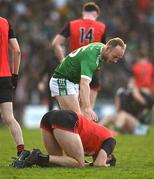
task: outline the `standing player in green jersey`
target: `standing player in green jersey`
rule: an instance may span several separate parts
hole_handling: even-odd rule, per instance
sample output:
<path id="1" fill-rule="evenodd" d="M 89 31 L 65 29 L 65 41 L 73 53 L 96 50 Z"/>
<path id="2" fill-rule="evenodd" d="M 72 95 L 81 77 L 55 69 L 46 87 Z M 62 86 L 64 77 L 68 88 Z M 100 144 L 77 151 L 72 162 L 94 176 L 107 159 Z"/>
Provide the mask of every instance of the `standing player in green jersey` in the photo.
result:
<path id="1" fill-rule="evenodd" d="M 109 40 L 106 45 L 99 43 L 92 43 L 86 46 L 84 46 L 76 50 L 69 54 L 64 58 L 62 63 L 56 68 L 52 77 L 50 81 L 50 85 L 51 95 L 56 97 L 61 108 L 65 110 L 71 110 L 78 113 L 82 113 L 83 115 L 91 120 L 97 120 L 97 117 L 95 113 L 92 109 L 90 103 L 90 89 L 89 85 L 91 81 L 93 75 L 96 70 L 100 68 L 103 63 L 115 63 L 123 57 L 126 47 L 126 45 L 121 38 L 114 38 Z M 80 90 L 79 88 L 80 85 Z"/>
<path id="2" fill-rule="evenodd" d="M 82 17 L 69 21 L 69 23 L 62 28 L 61 32 L 56 35 L 52 42 L 52 46 L 56 56 L 60 61 L 65 57 L 65 52 L 63 46 L 66 42 L 67 39 L 69 43 L 69 52 L 71 52 L 81 47 L 89 44 L 95 42 L 102 42 L 104 45 L 106 42 L 106 25 L 101 21 L 97 20 L 101 12 L 99 6 L 94 2 L 88 2 L 83 5 L 82 12 L 81 10 Z M 101 76 L 100 72 L 99 70 L 94 73 L 91 83 L 90 81 L 90 95 L 91 107 L 94 108 L 97 95 L 101 89 Z"/>

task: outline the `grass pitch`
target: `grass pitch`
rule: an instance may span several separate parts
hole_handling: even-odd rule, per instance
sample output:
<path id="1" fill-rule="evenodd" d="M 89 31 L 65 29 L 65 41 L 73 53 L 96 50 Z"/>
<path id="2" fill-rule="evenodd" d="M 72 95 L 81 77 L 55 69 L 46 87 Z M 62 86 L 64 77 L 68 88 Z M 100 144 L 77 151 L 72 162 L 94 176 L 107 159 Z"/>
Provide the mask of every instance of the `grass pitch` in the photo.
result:
<path id="1" fill-rule="evenodd" d="M 101 179 L 105 178 L 116 179 L 127 179 L 125 178 L 134 179 L 143 178 L 145 179 L 154 178 L 154 126 L 150 128 L 150 133 L 146 136 L 119 135 L 117 138 L 117 145 L 115 150 L 115 154 L 117 158 L 117 166 L 113 168 L 98 168 L 88 167 L 80 169 L 81 168 L 42 168 L 38 167 L 22 169 L 15 169 L 8 166 L 11 162 L 11 157 L 16 155 L 16 149 L 12 139 L 8 130 L 4 128 L 0 128 L 0 178 L 5 179 L 30 179 L 28 178 L 35 179 L 78 179 Z M 25 130 L 24 128 L 23 132 L 26 146 L 27 149 L 38 148 L 42 149 L 44 153 L 45 151 L 42 143 L 41 138 L 40 130 Z"/>

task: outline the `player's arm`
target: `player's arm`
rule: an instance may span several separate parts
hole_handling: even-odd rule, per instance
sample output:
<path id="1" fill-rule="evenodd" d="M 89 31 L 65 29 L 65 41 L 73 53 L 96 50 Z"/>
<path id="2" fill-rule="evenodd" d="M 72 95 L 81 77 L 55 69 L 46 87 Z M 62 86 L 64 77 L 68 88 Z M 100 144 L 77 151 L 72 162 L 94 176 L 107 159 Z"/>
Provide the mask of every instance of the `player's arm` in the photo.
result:
<path id="1" fill-rule="evenodd" d="M 140 89 L 137 87 L 134 76 L 134 70 L 133 65 L 130 71 L 129 69 L 130 79 L 129 77 L 128 87 L 132 89 L 132 93 L 135 100 L 139 103 L 143 105 L 147 105 L 147 103 L 145 99 L 140 92 Z"/>
<path id="2" fill-rule="evenodd" d="M 80 83 L 80 95 L 81 107 L 84 109 L 88 108 L 87 109 L 91 108 L 90 101 L 90 89 L 89 85 L 91 80 L 86 78 L 81 78 Z"/>
<path id="3" fill-rule="evenodd" d="M 59 61 L 63 61 L 61 60 L 65 57 L 65 53 L 63 47 L 63 46 L 66 40 L 69 36 L 69 24 L 65 26 L 60 33 L 56 35 L 52 42 L 52 46 L 54 50 L 55 54 Z"/>
<path id="4" fill-rule="evenodd" d="M 9 39 L 9 48 L 11 49 L 12 53 L 12 82 L 13 88 L 16 88 L 17 87 L 18 77 L 19 70 L 21 58 L 21 53 L 19 45 L 14 33 L 13 28 L 12 30 L 11 25 L 9 25 L 9 31 L 8 35 Z"/>
<path id="5" fill-rule="evenodd" d="M 98 154 L 93 164 L 93 166 L 97 166 L 98 168 L 98 166 L 103 167 L 109 167 L 110 165 L 106 163 L 107 161 L 107 152 L 106 154 L 105 150 L 101 149 L 98 153 Z"/>
<path id="6" fill-rule="evenodd" d="M 52 46 L 54 50 L 54 52 L 59 61 L 63 61 L 61 60 L 65 57 L 64 48 L 63 50 L 63 45 L 66 39 L 66 38 L 59 34 L 57 35 L 56 35 L 52 42 Z"/>
<path id="7" fill-rule="evenodd" d="M 102 149 L 98 152 L 97 156 L 93 156 L 92 159 L 93 157 L 93 161 L 92 162 L 87 160 L 85 160 L 85 166 L 89 166 L 102 167 L 109 167 L 110 165 L 106 163 L 107 161 L 107 153 Z"/>
<path id="8" fill-rule="evenodd" d="M 80 97 L 81 109 L 84 116 L 91 120 L 95 120 L 96 122 L 97 118 L 97 117 L 93 110 L 91 109 L 90 98 L 90 88 L 89 84 L 91 80 L 86 78 L 82 78 L 81 76 L 80 85 Z"/>
<path id="9" fill-rule="evenodd" d="M 11 27 L 10 25 L 9 32 L 9 48 L 11 49 L 12 53 L 12 64 L 13 62 L 12 67 L 12 74 L 16 74 L 17 75 L 19 71 L 20 64 L 21 58 L 21 53 L 19 45 L 17 40 L 15 36 L 12 28 Z"/>
<path id="10" fill-rule="evenodd" d="M 143 105 L 146 105 L 146 101 L 142 95 L 141 94 L 138 87 L 136 86 L 134 78 L 132 78 L 134 77 L 130 78 L 128 86 L 131 88 L 132 88 L 132 90 L 133 96 L 135 100 Z"/>
<path id="11" fill-rule="evenodd" d="M 81 72 L 80 87 L 80 91 L 81 109 L 84 116 L 91 120 L 97 121 L 97 116 L 91 107 L 90 98 L 90 87 L 89 85 L 91 81 L 93 74 L 97 68 L 97 66 L 94 57 L 92 56 L 85 50 L 81 57 Z"/>
<path id="12" fill-rule="evenodd" d="M 111 165 L 111 166 L 115 166 L 116 162 L 116 158 L 114 157 L 113 157 L 112 153 L 116 145 L 116 141 L 115 139 L 111 137 L 104 141 L 101 147 L 101 148 L 95 158 L 94 156 L 93 159 L 94 159 L 93 166 L 97 166 L 108 167 Z"/>

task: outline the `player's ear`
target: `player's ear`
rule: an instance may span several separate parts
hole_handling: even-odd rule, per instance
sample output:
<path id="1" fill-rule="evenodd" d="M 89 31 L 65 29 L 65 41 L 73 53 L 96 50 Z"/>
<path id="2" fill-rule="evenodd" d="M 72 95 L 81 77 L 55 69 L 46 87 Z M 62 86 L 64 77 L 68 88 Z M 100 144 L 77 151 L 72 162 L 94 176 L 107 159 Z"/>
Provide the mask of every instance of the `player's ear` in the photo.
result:
<path id="1" fill-rule="evenodd" d="M 106 51 L 110 50 L 110 46 L 108 45 L 105 46 L 105 51 Z"/>

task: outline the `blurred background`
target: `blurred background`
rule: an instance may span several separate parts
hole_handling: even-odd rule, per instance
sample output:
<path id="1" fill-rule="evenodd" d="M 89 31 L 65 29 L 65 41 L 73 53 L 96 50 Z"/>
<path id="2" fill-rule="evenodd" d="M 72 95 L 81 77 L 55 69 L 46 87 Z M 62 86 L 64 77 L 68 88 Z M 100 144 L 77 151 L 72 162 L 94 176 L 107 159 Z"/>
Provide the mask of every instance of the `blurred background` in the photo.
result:
<path id="1" fill-rule="evenodd" d="M 44 113 L 47 109 L 48 98 L 46 92 L 43 93 L 38 90 L 38 84 L 44 76 L 44 73 L 51 69 L 51 73 L 58 63 L 57 59 L 55 58 L 51 46 L 51 42 L 53 38 L 69 20 L 75 19 L 81 16 L 81 10 L 84 3 L 89 1 L 81 0 L 14 0 L 0 0 L 0 16 L 7 18 L 11 24 L 15 32 L 21 48 L 22 54 L 22 59 L 20 69 L 20 73 L 18 85 L 14 97 L 14 107 L 15 115 L 20 122 L 24 119 L 40 119 L 39 113 Z M 129 78 L 129 72 L 133 63 L 135 62 L 138 56 L 141 51 L 153 64 L 154 58 L 154 11 L 154 0 L 94 0 L 99 6 L 101 10 L 101 14 L 98 20 L 104 22 L 107 26 L 107 39 L 118 36 L 124 40 L 127 44 L 127 49 L 125 55 L 124 60 L 117 64 L 113 65 L 105 65 L 102 70 L 102 89 L 98 97 L 98 102 L 95 106 L 100 108 L 101 104 L 112 105 L 116 90 L 122 86 L 126 86 Z M 107 111 L 113 111 L 113 108 L 106 106 Z M 100 111 L 96 108 L 97 114 Z M 35 113 L 35 118 L 33 116 Z"/>

